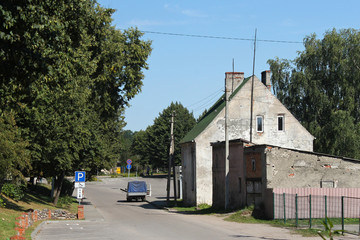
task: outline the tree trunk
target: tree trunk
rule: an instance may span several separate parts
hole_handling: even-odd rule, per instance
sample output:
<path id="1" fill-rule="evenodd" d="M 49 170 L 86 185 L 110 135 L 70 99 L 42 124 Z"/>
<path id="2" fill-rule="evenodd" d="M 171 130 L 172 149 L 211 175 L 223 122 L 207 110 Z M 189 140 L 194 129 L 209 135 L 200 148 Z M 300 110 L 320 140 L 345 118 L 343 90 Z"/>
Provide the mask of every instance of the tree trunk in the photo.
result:
<path id="1" fill-rule="evenodd" d="M 36 184 L 34 182 L 35 178 L 34 176 L 31 176 L 29 182 L 32 186 Z"/>
<path id="2" fill-rule="evenodd" d="M 65 176 L 63 172 L 61 175 L 57 176 L 55 180 L 54 197 L 54 202 L 53 200 L 54 205 L 57 205 L 58 200 L 60 196 L 61 191 L 63 183 L 64 177 Z"/>

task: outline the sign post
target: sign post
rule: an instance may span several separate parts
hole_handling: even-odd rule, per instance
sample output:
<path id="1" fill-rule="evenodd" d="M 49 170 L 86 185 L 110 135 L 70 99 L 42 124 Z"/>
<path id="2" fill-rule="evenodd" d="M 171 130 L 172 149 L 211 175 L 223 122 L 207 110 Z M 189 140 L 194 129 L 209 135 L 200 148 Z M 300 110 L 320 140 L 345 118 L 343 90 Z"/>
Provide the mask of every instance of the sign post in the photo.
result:
<path id="1" fill-rule="evenodd" d="M 127 162 L 128 176 L 129 179 L 130 174 L 130 170 L 132 166 L 131 167 L 132 161 L 133 160 L 129 159 L 125 162 Z"/>
<path id="2" fill-rule="evenodd" d="M 127 165 L 128 173 L 128 179 L 130 174 L 130 170 L 132 167 L 132 165 L 130 164 Z"/>
<path id="3" fill-rule="evenodd" d="M 85 179 L 85 171 L 75 171 L 75 188 L 77 188 L 77 199 L 79 202 L 79 206 L 80 204 L 80 203 L 84 197 Z"/>

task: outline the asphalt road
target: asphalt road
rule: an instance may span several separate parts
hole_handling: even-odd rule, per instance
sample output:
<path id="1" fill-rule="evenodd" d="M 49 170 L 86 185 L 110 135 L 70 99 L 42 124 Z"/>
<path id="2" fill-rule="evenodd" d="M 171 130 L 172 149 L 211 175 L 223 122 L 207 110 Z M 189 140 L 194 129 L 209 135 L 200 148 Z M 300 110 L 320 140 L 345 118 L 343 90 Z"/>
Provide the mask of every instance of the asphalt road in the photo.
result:
<path id="1" fill-rule="evenodd" d="M 320 239 L 318 238 L 303 238 L 297 235 L 293 235 L 286 229 L 275 228 L 267 225 L 251 224 L 243 224 L 227 222 L 220 217 L 182 214 L 165 210 L 158 207 L 154 204 L 161 205 L 166 199 L 166 179 L 143 179 L 152 185 L 152 196 L 148 198 L 147 202 L 127 202 L 125 193 L 120 190 L 120 188 L 126 188 L 128 179 L 124 178 L 106 178 L 102 182 L 90 183 L 86 182 L 85 194 L 86 198 L 84 202 L 85 208 L 85 216 L 86 220 L 78 221 L 49 221 L 45 222 L 33 232 L 32 239 L 39 240 L 56 239 L 63 240 L 67 239 L 71 240 L 84 239 L 100 239 L 104 240 L 111 239 L 155 239 L 153 240 L 170 239 L 176 240 L 209 239 Z"/>

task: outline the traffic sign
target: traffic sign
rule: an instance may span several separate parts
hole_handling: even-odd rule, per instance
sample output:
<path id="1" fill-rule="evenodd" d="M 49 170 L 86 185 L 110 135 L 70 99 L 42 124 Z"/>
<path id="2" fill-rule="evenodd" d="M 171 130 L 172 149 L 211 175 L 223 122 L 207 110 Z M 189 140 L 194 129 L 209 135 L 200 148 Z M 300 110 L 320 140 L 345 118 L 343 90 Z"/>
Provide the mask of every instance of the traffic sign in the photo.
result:
<path id="1" fill-rule="evenodd" d="M 132 165 L 128 164 L 127 166 L 127 170 L 128 168 L 130 170 L 132 167 Z"/>
<path id="2" fill-rule="evenodd" d="M 82 188 L 78 188 L 77 191 L 77 199 L 80 199 L 78 200 L 83 199 L 83 189 Z"/>
<path id="3" fill-rule="evenodd" d="M 132 161 L 133 160 L 129 159 L 126 161 L 128 165 L 131 165 Z"/>
<path id="4" fill-rule="evenodd" d="M 85 182 L 75 182 L 75 188 L 85 188 Z"/>
<path id="5" fill-rule="evenodd" d="M 85 182 L 85 171 L 75 171 L 75 182 Z"/>

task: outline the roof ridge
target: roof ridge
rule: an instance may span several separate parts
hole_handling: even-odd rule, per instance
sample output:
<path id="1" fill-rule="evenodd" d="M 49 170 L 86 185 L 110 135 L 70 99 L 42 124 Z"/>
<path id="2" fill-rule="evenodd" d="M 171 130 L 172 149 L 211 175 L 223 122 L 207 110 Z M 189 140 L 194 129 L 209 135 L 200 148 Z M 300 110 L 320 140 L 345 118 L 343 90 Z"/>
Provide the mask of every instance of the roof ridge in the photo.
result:
<path id="1" fill-rule="evenodd" d="M 224 98 L 225 94 L 223 94 L 212 106 L 207 112 L 199 121 L 185 136 L 180 142 L 180 143 L 184 143 L 193 141 L 212 121 L 220 112 L 225 106 L 225 100 Z M 244 79 L 240 85 L 233 91 L 229 98 L 229 102 L 239 91 L 248 81 L 252 76 L 249 77 L 245 78 Z"/>

